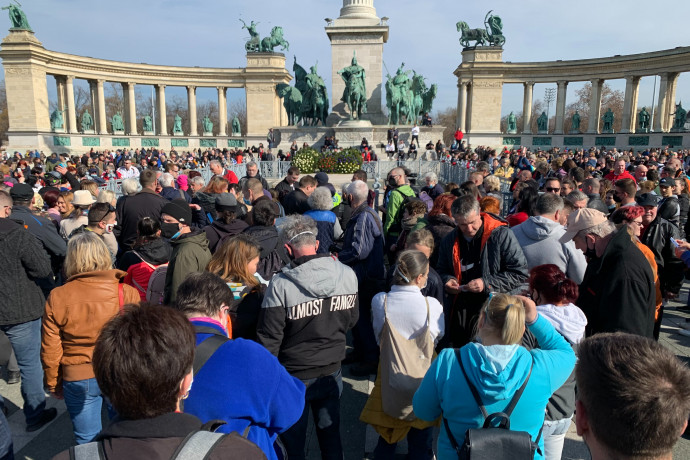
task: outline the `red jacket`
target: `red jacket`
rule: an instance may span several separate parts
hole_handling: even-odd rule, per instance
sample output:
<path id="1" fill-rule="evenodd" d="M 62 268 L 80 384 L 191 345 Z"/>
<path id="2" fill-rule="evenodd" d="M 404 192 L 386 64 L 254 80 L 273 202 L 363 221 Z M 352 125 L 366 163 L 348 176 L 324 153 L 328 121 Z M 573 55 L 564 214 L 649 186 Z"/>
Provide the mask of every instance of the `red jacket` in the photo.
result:
<path id="1" fill-rule="evenodd" d="M 637 183 L 633 175 L 626 171 L 619 175 L 615 175 L 614 171 L 610 171 L 605 177 L 605 179 L 610 180 L 614 185 L 616 181 L 623 179 L 632 179 L 637 185 Z"/>
<path id="2" fill-rule="evenodd" d="M 225 172 L 224 177 L 232 184 L 236 184 L 239 182 L 237 177 L 235 173 L 229 170 L 224 170 Z"/>

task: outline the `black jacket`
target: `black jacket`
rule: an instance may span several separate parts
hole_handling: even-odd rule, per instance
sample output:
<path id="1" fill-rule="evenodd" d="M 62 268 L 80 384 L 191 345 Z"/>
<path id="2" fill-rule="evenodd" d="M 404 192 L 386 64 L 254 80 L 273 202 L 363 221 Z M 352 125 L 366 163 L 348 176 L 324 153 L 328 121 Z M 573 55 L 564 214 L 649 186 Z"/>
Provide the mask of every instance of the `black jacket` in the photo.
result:
<path id="1" fill-rule="evenodd" d="M 579 297 L 576 303 L 583 311 L 588 318 L 587 334 L 591 335 L 596 333 L 621 331 L 652 338 L 655 318 L 655 288 L 653 272 L 643 253 L 639 250 L 627 231 L 618 231 L 611 239 L 602 256 L 590 261 L 579 289 Z"/>
<path id="2" fill-rule="evenodd" d="M 191 197 L 185 191 L 180 189 L 176 189 L 173 187 L 163 187 L 160 193 L 161 196 L 166 199 L 171 201 L 175 199 L 184 199 L 187 203 L 191 203 Z"/>
<path id="3" fill-rule="evenodd" d="M 682 194 L 678 197 L 678 201 L 680 209 L 680 220 L 679 225 L 680 235 L 683 239 L 686 234 L 685 228 L 687 223 L 688 217 L 688 213 L 690 209 L 690 199 L 687 194 Z"/>
<path id="4" fill-rule="evenodd" d="M 215 207 L 215 200 L 220 194 L 197 192 L 192 199 L 192 204 L 198 204 L 201 208 L 201 210 L 193 209 L 193 222 L 198 228 L 202 228 L 212 223 L 216 219 L 217 215 Z"/>
<path id="5" fill-rule="evenodd" d="M 594 209 L 600 211 L 608 216 L 609 210 L 605 203 L 601 199 L 599 194 L 591 194 L 587 195 L 589 199 L 587 204 L 587 208 Z"/>
<path id="6" fill-rule="evenodd" d="M 252 179 L 252 178 L 257 179 L 261 182 L 264 189 L 265 190 L 269 190 L 269 185 L 266 180 L 262 177 L 260 173 L 259 173 L 254 177 L 245 176 L 240 179 L 239 182 L 240 189 L 244 190 L 244 186 L 247 180 Z"/>
<path id="7" fill-rule="evenodd" d="M 274 226 L 267 227 L 263 226 L 252 226 L 245 229 L 243 233 L 250 235 L 254 238 L 261 247 L 260 259 L 257 270 L 261 277 L 268 281 L 286 265 L 291 261 L 288 256 L 283 242 L 277 230 Z"/>
<path id="8" fill-rule="evenodd" d="M 28 231 L 18 223 L 10 219 L 2 218 L 0 222 L 0 256 L 2 260 L 0 275 L 0 325 L 8 325 L 28 322 L 39 318 L 43 315 L 45 306 L 45 298 L 43 292 L 36 282 L 36 278 L 45 278 L 51 275 L 50 259 L 38 240 Z"/>
<path id="9" fill-rule="evenodd" d="M 675 256 L 674 247 L 670 241 L 670 238 L 678 239 L 679 235 L 678 228 L 673 224 L 657 215 L 656 219 L 647 228 L 640 238 L 643 244 L 650 248 L 654 254 L 657 265 L 662 294 L 664 295 L 668 292 L 676 294 L 679 292 L 683 282 L 685 264 Z"/>
<path id="10" fill-rule="evenodd" d="M 217 220 L 210 225 L 203 228 L 209 243 L 209 250 L 214 254 L 220 246 L 220 242 L 227 236 L 233 236 L 238 234 L 245 230 L 248 226 L 247 223 L 239 219 L 235 219 L 227 224 Z"/>
<path id="11" fill-rule="evenodd" d="M 452 218 L 444 214 L 441 214 L 433 216 L 427 217 L 428 224 L 425 228 L 431 232 L 434 239 L 434 249 L 430 258 L 430 263 L 432 267 L 437 267 L 439 255 L 440 245 L 443 238 L 456 228 L 456 223 Z"/>
<path id="12" fill-rule="evenodd" d="M 281 203 L 282 204 L 285 197 L 294 190 L 294 187 L 289 184 L 286 179 L 281 180 L 275 187 L 275 189 L 278 193 L 278 198 Z"/>
<path id="13" fill-rule="evenodd" d="M 65 256 L 67 246 L 65 241 L 57 231 L 55 225 L 49 220 L 41 216 L 34 215 L 27 207 L 14 204 L 10 218 L 16 221 L 22 221 L 31 234 L 37 238 L 51 257 L 56 258 L 61 258 Z"/>
<path id="14" fill-rule="evenodd" d="M 308 197 L 302 190 L 298 188 L 286 195 L 283 201 L 283 205 L 286 215 L 295 214 L 302 214 L 310 209 L 308 202 Z"/>
<path id="15" fill-rule="evenodd" d="M 123 420 L 118 417 L 113 420 L 110 425 L 102 430 L 96 440 L 102 443 L 104 454 L 108 460 L 166 460 L 171 458 L 186 436 L 202 428 L 202 422 L 196 417 L 189 414 L 173 412 L 152 418 L 137 420 Z M 232 460 L 265 460 L 266 456 L 258 446 L 236 433 L 232 433 L 215 446 L 206 458 L 213 460 L 227 459 Z M 53 460 L 66 460 L 70 459 L 69 451 L 65 451 L 55 456 Z"/>
<path id="16" fill-rule="evenodd" d="M 668 221 L 678 227 L 680 219 L 680 208 L 677 196 L 670 196 L 672 197 L 662 198 L 658 207 L 658 216 Z"/>
<path id="17" fill-rule="evenodd" d="M 142 258 L 149 263 L 156 266 L 169 262 L 172 252 L 172 248 L 166 239 L 162 238 L 157 238 L 139 246 L 137 246 L 123 254 L 117 265 L 120 270 L 127 271 L 130 266 L 140 263 Z M 134 254 L 135 251 L 141 258 Z"/>
<path id="18" fill-rule="evenodd" d="M 137 225 L 139 220 L 144 217 L 150 217 L 160 221 L 162 207 L 169 202 L 154 191 L 144 187 L 140 192 L 122 201 L 121 209 L 119 214 L 120 218 L 121 233 L 118 242 L 122 252 L 130 249 L 137 236 Z"/>

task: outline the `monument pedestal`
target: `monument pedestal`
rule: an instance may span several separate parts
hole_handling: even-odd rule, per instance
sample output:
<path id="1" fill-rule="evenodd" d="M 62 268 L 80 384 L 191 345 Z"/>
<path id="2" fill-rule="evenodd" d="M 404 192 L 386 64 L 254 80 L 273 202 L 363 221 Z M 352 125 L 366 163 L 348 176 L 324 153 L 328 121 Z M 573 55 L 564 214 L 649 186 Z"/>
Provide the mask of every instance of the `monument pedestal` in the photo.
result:
<path id="1" fill-rule="evenodd" d="M 84 130 L 83 129 L 82 134 L 90 135 L 94 135 L 95 134 L 95 130 L 91 129 L 89 130 Z"/>
<path id="2" fill-rule="evenodd" d="M 212 137 L 213 135 L 213 133 L 211 132 L 204 132 L 203 131 L 202 136 L 207 137 Z"/>
<path id="3" fill-rule="evenodd" d="M 126 133 L 122 130 L 114 130 L 113 133 L 113 135 L 124 136 L 125 134 Z"/>
<path id="4" fill-rule="evenodd" d="M 178 136 L 180 137 L 184 135 L 184 133 L 182 132 L 175 132 L 174 131 L 173 136 Z"/>
<path id="5" fill-rule="evenodd" d="M 53 128 L 52 131 L 54 133 L 66 133 L 66 131 L 64 127 L 62 128 Z"/>
<path id="6" fill-rule="evenodd" d="M 143 135 L 148 136 L 152 136 L 156 134 L 152 131 L 143 131 Z"/>

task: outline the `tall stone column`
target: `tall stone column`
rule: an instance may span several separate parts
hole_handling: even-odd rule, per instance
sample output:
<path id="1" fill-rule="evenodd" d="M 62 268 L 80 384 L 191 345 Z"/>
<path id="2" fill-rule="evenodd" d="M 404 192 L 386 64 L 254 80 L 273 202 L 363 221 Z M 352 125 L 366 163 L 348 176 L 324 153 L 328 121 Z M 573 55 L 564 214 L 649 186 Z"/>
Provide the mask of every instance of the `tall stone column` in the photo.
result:
<path id="1" fill-rule="evenodd" d="M 564 134 L 564 126 L 565 112 L 567 92 L 567 88 L 568 82 L 562 80 L 557 82 L 557 93 L 556 110 L 555 127 L 554 134 Z"/>
<path id="2" fill-rule="evenodd" d="M 191 85 L 186 87 L 187 91 L 188 101 L 189 129 L 189 136 L 198 136 L 197 123 L 197 112 L 196 91 L 196 87 Z"/>
<path id="3" fill-rule="evenodd" d="M 675 111 L 675 103 L 677 83 L 679 75 L 678 73 L 669 73 L 668 78 L 667 88 L 666 109 L 666 116 L 663 125 L 663 129 L 665 132 L 669 132 L 673 125 L 673 118 Z"/>
<path id="4" fill-rule="evenodd" d="M 661 77 L 659 90 L 658 103 L 657 109 L 654 115 L 652 130 L 656 132 L 660 132 L 664 131 L 663 126 L 663 122 L 667 117 L 666 109 L 667 107 L 667 95 L 669 75 L 668 73 L 663 73 Z"/>
<path id="5" fill-rule="evenodd" d="M 467 90 L 468 82 L 460 82 L 458 85 L 458 100 L 457 111 L 456 128 L 461 130 L 464 134 L 466 130 L 466 122 L 467 100 Z"/>
<path id="6" fill-rule="evenodd" d="M 635 133 L 636 117 L 640 78 L 639 76 L 628 76 L 626 79 L 626 85 L 624 102 L 622 118 L 621 133 Z"/>
<path id="7" fill-rule="evenodd" d="M 158 117 L 158 121 L 157 126 L 158 130 L 157 135 L 168 135 L 167 128 L 167 116 L 165 96 L 165 85 L 161 84 L 155 86 L 157 111 Z"/>
<path id="8" fill-rule="evenodd" d="M 73 82 L 74 76 L 67 76 L 65 81 L 66 85 L 66 101 L 65 101 L 67 110 L 68 132 L 71 133 L 78 133 L 76 121 L 76 116 L 75 103 Z"/>
<path id="9" fill-rule="evenodd" d="M 123 87 L 123 93 L 125 96 L 125 107 L 126 113 L 125 117 L 126 127 L 126 131 L 128 135 L 136 135 L 137 133 L 136 111 L 135 90 L 135 83 L 132 82 L 122 83 Z"/>
<path id="10" fill-rule="evenodd" d="M 531 134 L 532 102 L 533 104 L 533 93 L 535 82 L 529 81 L 524 83 L 523 110 L 523 125 L 522 134 Z"/>
<path id="11" fill-rule="evenodd" d="M 590 105 L 588 125 L 588 134 L 599 134 L 599 126 L 601 107 L 601 96 L 604 79 L 592 79 L 591 84 L 592 88 L 590 100 Z"/>
<path id="12" fill-rule="evenodd" d="M 105 103 L 104 86 L 105 80 L 98 79 L 96 83 L 97 94 L 98 104 L 98 130 L 99 134 L 108 134 Z"/>
<path id="13" fill-rule="evenodd" d="M 90 89 L 90 111 L 92 115 L 94 121 L 93 125 L 95 126 L 93 128 L 95 132 L 98 132 L 98 122 L 99 118 L 98 111 L 98 103 L 97 82 L 94 80 L 88 80 L 89 85 Z"/>
<path id="14" fill-rule="evenodd" d="M 65 77 L 56 75 L 55 78 L 56 82 L 57 100 L 57 109 L 62 112 L 65 108 Z"/>
<path id="15" fill-rule="evenodd" d="M 219 127 L 218 136 L 227 136 L 227 103 L 226 92 L 227 88 L 223 87 L 217 87 L 218 95 L 219 122 Z"/>

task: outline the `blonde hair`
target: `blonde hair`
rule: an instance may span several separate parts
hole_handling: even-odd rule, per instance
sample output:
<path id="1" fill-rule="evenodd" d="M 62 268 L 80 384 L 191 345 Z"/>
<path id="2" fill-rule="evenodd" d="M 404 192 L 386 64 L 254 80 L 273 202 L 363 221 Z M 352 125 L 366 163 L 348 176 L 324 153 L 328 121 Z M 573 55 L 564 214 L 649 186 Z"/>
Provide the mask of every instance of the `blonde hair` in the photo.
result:
<path id="1" fill-rule="evenodd" d="M 97 203 L 107 203 L 112 204 L 112 202 L 116 199 L 116 195 L 113 191 L 109 190 L 100 190 L 100 191 L 97 198 Z"/>
<path id="2" fill-rule="evenodd" d="M 435 243 L 433 236 L 431 232 L 425 228 L 423 228 L 413 232 L 408 235 L 406 242 L 406 247 L 410 247 L 415 244 L 427 247 L 433 252 Z"/>
<path id="3" fill-rule="evenodd" d="M 641 181 L 639 184 L 641 194 L 642 193 L 649 193 L 655 190 L 656 184 L 655 182 L 650 180 L 645 180 L 647 181 Z"/>
<path id="4" fill-rule="evenodd" d="M 69 191 L 63 191 L 59 193 L 66 205 L 66 212 L 61 214 L 62 218 L 66 218 L 70 217 L 74 210 L 72 203 L 74 197 L 73 192 Z"/>
<path id="5" fill-rule="evenodd" d="M 429 261 L 422 252 L 415 250 L 404 250 L 399 254 L 393 273 L 393 284 L 398 285 L 411 285 L 417 277 L 425 273 L 429 266 Z"/>
<path id="6" fill-rule="evenodd" d="M 260 283 L 255 277 L 253 273 L 249 273 L 248 268 L 248 263 L 260 255 L 260 247 L 250 235 L 239 234 L 231 238 L 216 250 L 207 267 L 207 271 L 215 274 L 227 282 L 240 282 L 254 288 Z"/>
<path id="7" fill-rule="evenodd" d="M 95 181 L 89 180 L 83 180 L 80 184 L 81 189 L 84 190 L 88 190 L 94 198 L 97 198 L 99 192 L 98 185 Z"/>
<path id="8" fill-rule="evenodd" d="M 501 184 L 499 178 L 493 175 L 490 175 L 484 178 L 483 183 L 484 188 L 487 193 L 494 191 L 500 191 Z"/>
<path id="9" fill-rule="evenodd" d="M 109 249 L 99 236 L 92 232 L 85 232 L 76 234 L 70 238 L 67 247 L 67 252 L 64 266 L 65 272 L 67 278 L 86 272 L 108 270 L 112 268 L 112 258 Z"/>
<path id="10" fill-rule="evenodd" d="M 506 294 L 492 294 L 482 307 L 481 312 L 484 317 L 484 324 L 483 328 L 489 328 L 499 333 L 504 345 L 520 344 L 524 333 L 525 316 L 525 312 L 523 304 L 517 297 Z"/>

